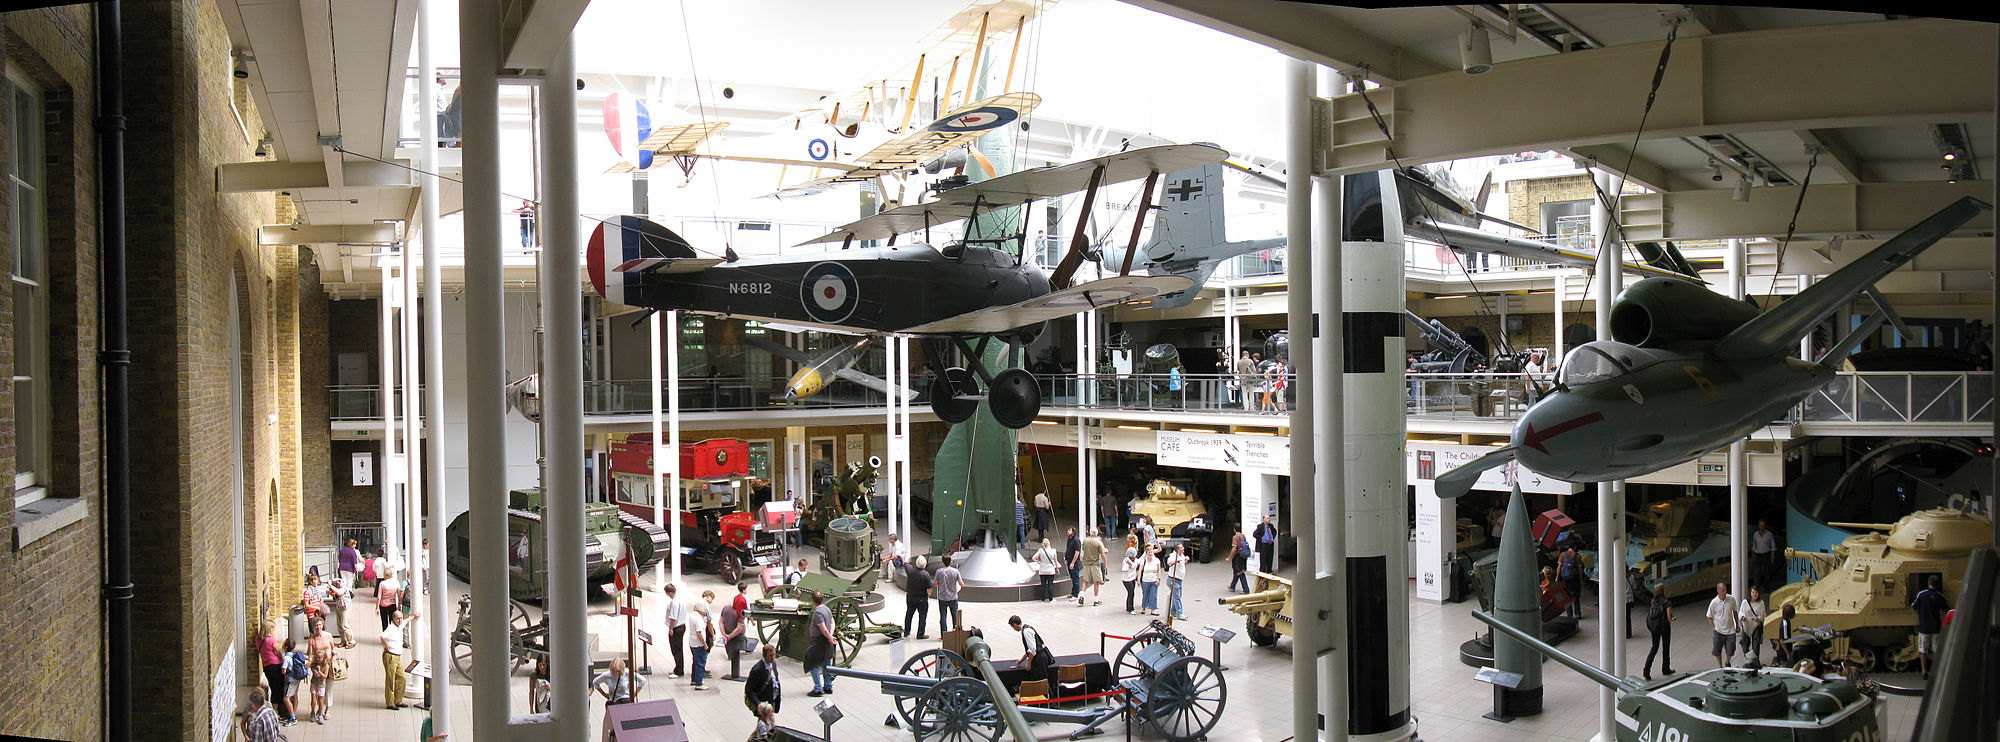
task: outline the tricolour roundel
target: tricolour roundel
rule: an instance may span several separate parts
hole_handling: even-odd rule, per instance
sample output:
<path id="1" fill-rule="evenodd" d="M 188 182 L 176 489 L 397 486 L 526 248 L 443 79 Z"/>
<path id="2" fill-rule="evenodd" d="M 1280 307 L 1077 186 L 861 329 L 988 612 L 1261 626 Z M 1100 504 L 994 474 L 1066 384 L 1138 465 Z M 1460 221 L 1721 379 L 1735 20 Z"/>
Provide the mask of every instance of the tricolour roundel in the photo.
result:
<path id="1" fill-rule="evenodd" d="M 812 266 L 805 271 L 801 287 L 801 302 L 808 316 L 815 321 L 830 324 L 838 324 L 847 320 L 853 313 L 859 302 L 859 287 L 853 274 L 846 266 L 835 262 L 822 262 Z"/>
<path id="2" fill-rule="evenodd" d="M 1019 114 L 1015 109 L 987 105 L 948 119 L 943 119 L 933 123 L 929 128 L 934 131 L 957 132 L 966 132 L 983 131 L 1000 127 L 1017 119 Z"/>
<path id="3" fill-rule="evenodd" d="M 826 140 L 815 138 L 808 143 L 807 149 L 807 153 L 812 160 L 817 161 L 823 161 L 827 159 L 830 154 L 830 146 Z"/>

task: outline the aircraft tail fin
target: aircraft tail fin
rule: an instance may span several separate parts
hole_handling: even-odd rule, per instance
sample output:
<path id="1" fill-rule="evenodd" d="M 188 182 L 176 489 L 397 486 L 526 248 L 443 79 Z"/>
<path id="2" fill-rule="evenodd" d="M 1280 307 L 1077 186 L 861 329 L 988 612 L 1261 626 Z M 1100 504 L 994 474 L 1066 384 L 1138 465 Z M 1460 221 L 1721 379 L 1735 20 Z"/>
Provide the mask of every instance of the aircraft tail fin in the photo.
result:
<path id="1" fill-rule="evenodd" d="M 1634 245 L 1643 260 L 1653 267 L 1690 276 L 1698 276 L 1698 272 L 1671 242 L 1639 242 Z"/>
<path id="2" fill-rule="evenodd" d="M 1148 265 L 1207 257 L 1213 248 L 1227 245 L 1224 226 L 1222 165 L 1218 162 L 1167 174 L 1161 186 L 1161 196 L 1150 242 L 1142 250 Z"/>
<path id="3" fill-rule="evenodd" d="M 586 249 L 586 264 L 590 283 L 604 299 L 617 304 L 634 305 L 638 304 L 638 290 L 645 274 L 657 272 L 688 272 L 702 269 L 723 261 L 698 258 L 693 248 L 685 239 L 663 226 L 640 217 L 627 215 L 604 220 L 593 232 Z"/>
<path id="4" fill-rule="evenodd" d="M 1182 307 L 1192 303 L 1209 277 L 1220 263 L 1216 261 L 1199 261 L 1188 269 L 1171 271 L 1172 274 L 1188 277 L 1194 281 L 1193 287 L 1180 291 L 1155 297 L 1150 305 L 1150 309 L 1161 310 Z"/>

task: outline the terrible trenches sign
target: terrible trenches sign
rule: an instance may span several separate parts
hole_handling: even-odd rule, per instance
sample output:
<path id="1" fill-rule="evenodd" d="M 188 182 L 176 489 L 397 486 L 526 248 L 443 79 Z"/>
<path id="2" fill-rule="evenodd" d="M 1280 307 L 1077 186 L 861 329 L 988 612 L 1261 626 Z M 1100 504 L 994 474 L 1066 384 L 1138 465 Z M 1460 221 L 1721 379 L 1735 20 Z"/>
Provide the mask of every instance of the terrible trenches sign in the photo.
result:
<path id="1" fill-rule="evenodd" d="M 1157 462 L 1162 465 L 1251 473 L 1285 475 L 1290 473 L 1289 438 L 1276 437 L 1190 433 L 1160 430 L 1157 435 Z"/>

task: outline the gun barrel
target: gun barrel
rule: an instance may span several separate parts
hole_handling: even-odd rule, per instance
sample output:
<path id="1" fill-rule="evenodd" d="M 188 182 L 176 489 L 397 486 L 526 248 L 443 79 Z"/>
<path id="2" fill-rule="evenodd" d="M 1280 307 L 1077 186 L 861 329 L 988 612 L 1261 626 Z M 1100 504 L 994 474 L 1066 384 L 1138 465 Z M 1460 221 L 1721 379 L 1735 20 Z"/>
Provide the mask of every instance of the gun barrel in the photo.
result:
<path id="1" fill-rule="evenodd" d="M 1827 525 L 1835 527 L 1854 529 L 1877 530 L 1893 530 L 1895 524 L 1879 523 L 1839 522 L 1827 522 Z"/>
<path id="2" fill-rule="evenodd" d="M 1037 738 L 991 662 L 991 650 L 982 637 L 971 637 L 966 642 L 967 658 L 977 666 L 987 684 L 996 706 L 1012 735 L 1018 740 L 1031 740 Z"/>
<path id="3" fill-rule="evenodd" d="M 1478 609 L 1471 612 L 1476 619 L 1486 623 L 1494 629 L 1526 645 L 1530 648 L 1566 666 L 1598 684 L 1615 690 L 1628 691 L 1640 688 L 1640 684 L 1618 678 L 1603 670 L 1554 648 L 1537 637 L 1530 636 L 1516 628 L 1505 624 Z"/>
<path id="4" fill-rule="evenodd" d="M 1251 603 L 1251 610 L 1262 608 L 1266 605 L 1274 608 L 1289 598 L 1289 588 L 1277 588 L 1259 592 L 1227 597 L 1218 598 L 1218 604 L 1229 606 L 1239 606 Z"/>

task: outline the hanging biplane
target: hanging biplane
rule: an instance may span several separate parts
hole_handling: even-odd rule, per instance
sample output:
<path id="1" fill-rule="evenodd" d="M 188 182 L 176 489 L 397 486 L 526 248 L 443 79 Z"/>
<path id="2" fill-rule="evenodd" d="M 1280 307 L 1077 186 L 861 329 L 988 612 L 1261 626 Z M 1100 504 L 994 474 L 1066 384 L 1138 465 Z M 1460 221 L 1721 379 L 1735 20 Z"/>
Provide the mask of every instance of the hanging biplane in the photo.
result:
<path id="1" fill-rule="evenodd" d="M 1037 335 L 1043 322 L 1089 310 L 1190 288 L 1193 281 L 1183 276 L 1117 276 L 1071 285 L 1087 242 L 1081 223 L 1065 257 L 1050 277 L 1020 255 L 1025 233 L 976 236 L 940 248 L 925 244 L 895 245 L 899 235 L 1083 190 L 1086 208 L 1103 185 L 1145 177 L 1148 196 L 1160 175 L 1222 160 L 1226 152 L 1208 145 L 1169 145 L 1128 151 L 1073 163 L 1025 171 L 941 192 L 937 200 L 889 210 L 844 226 L 807 244 L 842 243 L 842 250 L 802 255 L 707 258 L 669 229 L 634 215 L 609 218 L 593 232 L 588 249 L 589 280 L 607 302 L 664 310 L 680 310 L 851 333 L 888 333 L 923 337 L 933 377 L 928 391 L 932 410 L 952 424 L 969 419 L 983 399 L 1001 424 L 1019 430 L 1040 412 L 1040 391 L 1030 373 L 1015 367 L 993 373 L 981 360 L 989 341 L 1007 342 L 1011 356 Z M 856 240 L 887 239 L 888 246 L 848 249 Z M 957 348 L 969 368 L 949 364 L 947 348 Z"/>
<path id="2" fill-rule="evenodd" d="M 629 111 L 615 111 L 609 98 L 605 110 L 607 133 L 618 146 L 620 134 L 612 133 L 613 121 L 630 121 L 623 127 L 635 147 L 618 149 L 624 159 L 607 172 L 643 170 L 670 159 L 687 172 L 702 158 L 781 165 L 810 172 L 833 171 L 832 175 L 794 182 L 782 180 L 777 196 L 804 195 L 909 172 L 984 134 L 1019 120 L 1042 102 L 1034 93 L 1011 90 L 1019 44 L 1026 22 L 1046 11 L 1055 0 L 986 0 L 966 6 L 925 36 L 915 57 L 849 89 L 824 96 L 817 107 L 788 116 L 789 128 L 772 134 L 725 142 L 709 138 L 729 123 L 721 122 L 649 127 L 643 105 L 632 101 Z M 988 43 L 1011 29 L 1015 44 L 999 94 L 973 100 Z M 936 79 L 945 59 L 951 60 L 939 95 L 934 78 L 931 95 L 920 93 L 927 72 Z M 959 68 L 967 69 L 961 89 Z"/>

